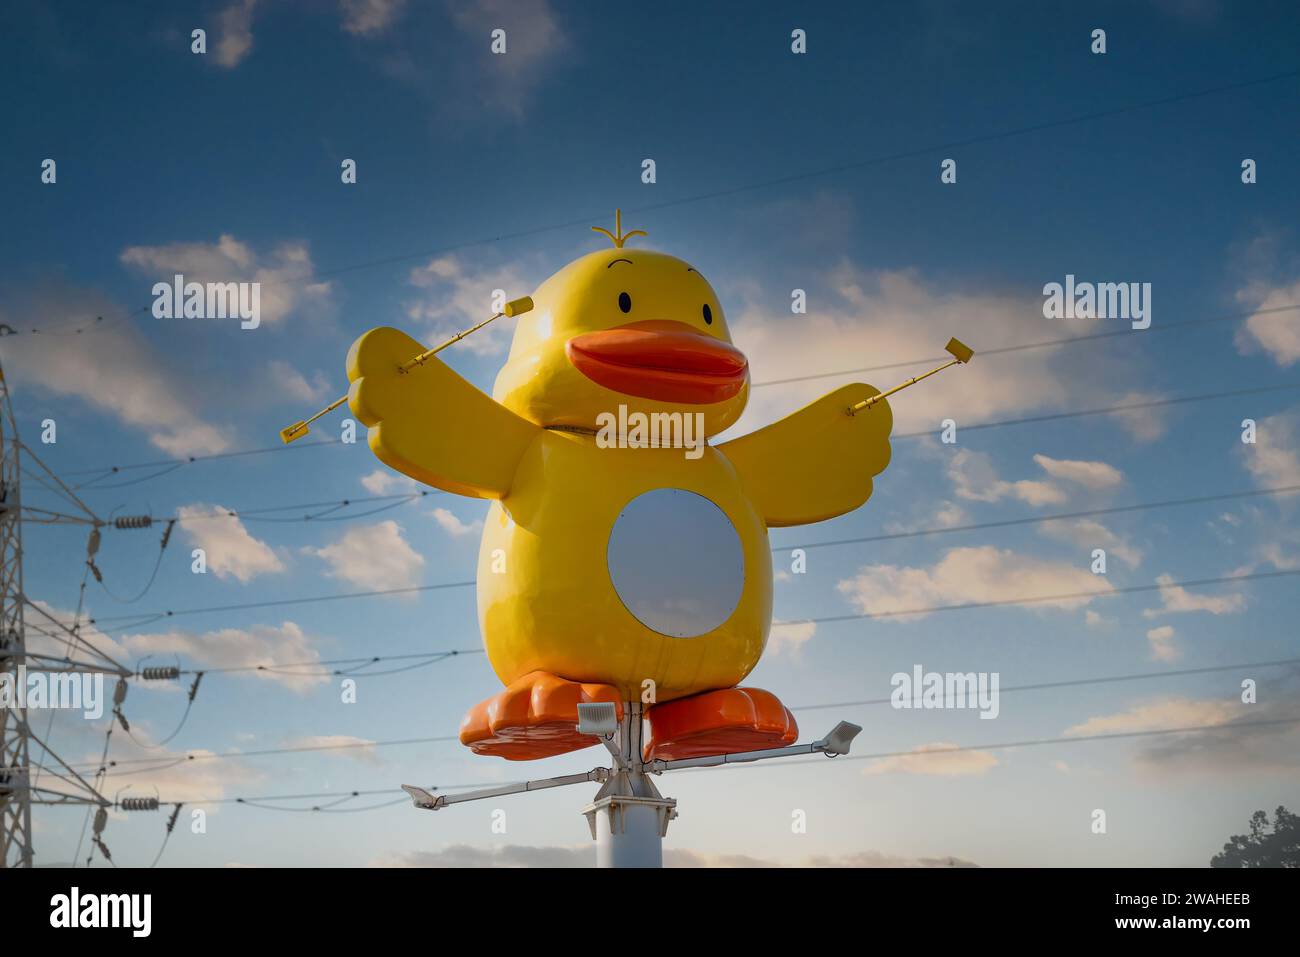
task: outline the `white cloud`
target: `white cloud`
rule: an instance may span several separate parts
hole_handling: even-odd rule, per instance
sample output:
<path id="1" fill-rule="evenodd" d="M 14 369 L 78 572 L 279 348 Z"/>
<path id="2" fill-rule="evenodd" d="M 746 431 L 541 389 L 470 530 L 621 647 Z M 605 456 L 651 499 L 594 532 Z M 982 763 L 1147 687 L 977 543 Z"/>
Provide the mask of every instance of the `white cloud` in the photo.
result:
<path id="1" fill-rule="evenodd" d="M 328 304 L 332 288 L 330 282 L 314 280 L 314 267 L 307 244 L 295 241 L 283 242 L 265 256 L 259 256 L 245 243 L 228 234 L 222 234 L 216 243 L 180 242 L 155 246 L 135 246 L 124 249 L 119 258 L 121 262 L 147 276 L 150 282 L 172 282 L 175 273 L 183 275 L 186 282 L 260 282 L 260 317 L 263 322 L 276 323 L 300 309 L 318 310 Z"/>
<path id="2" fill-rule="evenodd" d="M 1242 703 L 1229 699 L 1192 699 L 1184 697 L 1169 697 L 1133 707 L 1126 711 L 1109 715 L 1092 717 L 1065 730 L 1065 736 L 1085 736 L 1163 730 L 1172 728 L 1216 726 L 1228 723 L 1242 713 Z"/>
<path id="3" fill-rule="evenodd" d="M 299 667 L 248 671 L 247 676 L 282 684 L 295 691 L 303 691 L 330 679 L 318 664 L 320 657 L 315 641 L 294 622 L 285 620 L 280 626 L 258 625 L 247 628 L 229 628 L 200 633 L 181 631 L 124 633 L 114 638 L 102 632 L 82 614 L 78 631 L 85 641 L 124 667 L 131 668 L 147 656 L 180 656 L 193 665 L 210 668 L 256 668 L 287 663 Z M 67 634 L 39 613 L 29 612 L 27 645 L 30 652 L 62 657 L 66 654 Z M 56 608 L 38 600 L 34 603 L 67 627 L 71 627 L 75 619 L 71 611 Z M 85 661 L 96 659 L 74 644 L 74 659 Z M 178 684 L 156 683 L 153 690 L 182 690 Z"/>
<path id="4" fill-rule="evenodd" d="M 320 657 L 316 642 L 291 620 L 278 626 L 258 625 L 247 628 L 227 628 L 201 633 L 179 631 L 128 635 L 121 640 L 135 657 L 181 655 L 199 667 L 267 669 L 246 672 L 250 676 L 280 684 L 294 691 L 303 692 L 330 680 L 328 669 L 319 666 Z"/>
<path id="5" fill-rule="evenodd" d="M 1169 663 L 1174 661 L 1182 656 L 1182 652 L 1174 643 L 1175 630 L 1172 626 L 1162 625 L 1148 630 L 1146 634 L 1150 647 L 1150 653 L 1153 660 Z"/>
<path id="6" fill-rule="evenodd" d="M 987 453 L 962 448 L 951 452 L 947 469 L 956 496 L 965 500 L 992 503 L 1007 498 L 1014 498 L 1033 506 L 1064 503 L 1068 497 L 1066 491 L 1057 483 L 1068 482 L 1093 490 L 1112 488 L 1121 483 L 1124 478 L 1119 470 L 1101 461 L 1055 459 L 1042 454 L 1033 455 L 1033 460 L 1053 481 L 1034 479 L 1011 481 L 1001 479 Z"/>
<path id="7" fill-rule="evenodd" d="M 1150 442 L 1164 435 L 1168 426 L 1167 406 L 1155 406 L 1145 408 L 1124 410 L 1112 414 L 1115 420 L 1138 442 Z M 1158 401 L 1166 397 L 1158 393 L 1134 391 L 1118 396 L 1115 405 L 1138 405 L 1144 403 Z"/>
<path id="8" fill-rule="evenodd" d="M 1245 606 L 1245 596 L 1239 593 L 1225 594 L 1199 594 L 1190 592 L 1181 586 L 1174 584 L 1175 579 L 1171 575 L 1161 574 L 1156 579 L 1163 604 L 1161 609 L 1147 609 L 1143 613 L 1146 618 L 1154 618 L 1166 613 L 1208 612 L 1214 615 L 1230 614 L 1243 610 Z"/>
<path id="9" fill-rule="evenodd" d="M 194 382 L 163 357 L 156 354 L 134 324 L 136 319 L 118 319 L 113 329 L 77 335 L 20 335 L 1 338 L 5 372 L 12 387 L 32 387 L 48 393 L 77 398 L 146 434 L 152 444 L 169 455 L 214 454 L 228 450 L 232 441 L 228 430 L 206 419 L 201 413 Z M 120 317 L 127 311 L 95 292 L 66 288 L 40 289 L 26 302 L 15 304 L 14 313 L 57 316 Z M 0 312 L 0 320 L 14 327 L 21 324 L 6 312 Z"/>
<path id="10" fill-rule="evenodd" d="M 1274 312 L 1266 311 L 1300 303 L 1300 279 L 1293 284 L 1268 288 L 1253 285 L 1238 293 L 1238 301 L 1253 301 L 1257 310 L 1236 333 L 1235 342 L 1240 353 L 1245 354 L 1263 351 L 1278 365 L 1285 368 L 1292 366 L 1300 359 L 1300 324 L 1297 320 L 1298 311 Z"/>
<path id="11" fill-rule="evenodd" d="M 459 537 L 475 533 L 482 528 L 482 520 L 477 520 L 467 524 L 445 508 L 438 507 L 432 510 L 431 514 L 439 526 L 454 537 Z"/>
<path id="12" fill-rule="evenodd" d="M 844 262 L 823 278 L 829 290 L 811 303 L 809 315 L 790 317 L 787 290 L 779 307 L 754 287 L 749 301 L 728 317 L 738 346 L 747 354 L 756 383 L 825 373 L 841 369 L 942 356 L 943 345 L 954 333 L 976 349 L 978 358 L 969 365 L 951 369 L 890 399 L 897 433 L 938 429 L 943 419 L 954 418 L 960 427 L 1005 416 L 1020 417 L 1033 410 L 1067 408 L 1073 395 L 1096 390 L 1078 363 L 1053 369 L 1059 348 L 1038 349 L 982 361 L 978 351 L 1045 337 L 1041 324 L 1041 300 L 986 293 L 938 290 L 927 287 L 915 272 L 868 273 Z M 740 434 L 786 415 L 841 385 L 866 380 L 883 389 L 931 367 L 928 361 L 868 374 L 852 373 L 754 389 L 750 405 L 734 432 Z"/>
<path id="13" fill-rule="evenodd" d="M 1268 543 L 1259 547 L 1258 553 L 1262 561 L 1272 565 L 1275 569 L 1285 571 L 1300 569 L 1300 554 L 1287 552 L 1286 547 L 1281 543 Z"/>
<path id="14" fill-rule="evenodd" d="M 42 600 L 37 599 L 32 602 L 50 617 L 35 611 L 26 613 L 26 644 L 29 652 L 59 657 L 69 655 L 68 633 L 66 629 L 71 629 L 76 623 L 78 633 L 84 642 L 124 667 L 131 667 L 131 651 L 117 640 L 102 632 L 93 624 L 87 623 L 87 615 L 83 613 L 79 619 L 69 610 L 57 608 Z M 83 643 L 73 642 L 71 646 L 71 658 L 83 661 L 99 661 L 99 657 L 84 649 Z M 65 626 L 60 629 L 50 618 Z"/>
<path id="15" fill-rule="evenodd" d="M 464 844 L 448 845 L 433 851 L 405 851 L 381 856 L 371 866 L 451 868 L 480 867 L 507 868 L 582 868 L 595 866 L 595 847 L 589 843 L 569 846 L 536 846 L 514 845 L 481 847 Z M 796 866 L 830 868 L 973 867 L 978 865 L 955 857 L 908 857 L 873 851 L 861 851 L 837 855 L 810 856 Z M 769 868 L 783 866 L 781 862 L 737 854 L 707 854 L 684 848 L 665 848 L 663 855 L 665 868 Z"/>
<path id="16" fill-rule="evenodd" d="M 1043 535 L 1065 542 L 1081 546 L 1090 554 L 1093 548 L 1101 547 L 1131 568 L 1136 568 L 1140 563 L 1143 554 L 1125 538 L 1118 535 L 1099 522 L 1091 519 L 1066 520 L 1062 519 L 1042 523 L 1038 528 Z"/>
<path id="17" fill-rule="evenodd" d="M 375 495 L 384 495 L 396 492 L 398 490 L 415 489 L 419 488 L 418 483 L 406 476 L 385 468 L 375 470 L 363 477 L 361 483 L 365 489 Z"/>
<path id="18" fill-rule="evenodd" d="M 266 773 L 234 758 L 213 759 L 214 751 L 206 748 L 175 750 L 168 747 L 148 747 L 149 743 L 164 737 L 170 729 L 156 729 L 151 723 L 131 718 L 132 728 L 144 746 L 125 734 L 113 735 L 112 758 L 118 765 L 108 769 L 102 791 L 112 795 L 132 784 L 132 790 L 122 791 L 122 796 L 151 796 L 155 790 L 166 800 L 186 803 L 185 815 L 193 806 L 204 807 L 210 814 L 219 811 L 223 805 L 204 802 L 220 801 L 234 787 L 237 794 L 249 785 L 265 781 Z M 101 761 L 103 729 L 96 729 L 99 742 L 87 741 L 83 759 L 88 763 Z M 124 856 L 129 865 L 141 866 L 152 858 L 153 851 L 147 857 L 128 852 Z M 111 849 L 118 851 L 111 834 L 105 837 Z"/>
<path id="19" fill-rule="evenodd" d="M 387 30 L 404 11 L 407 0 L 339 0 L 343 17 L 343 28 L 348 32 L 358 35 L 371 35 Z"/>
<path id="20" fill-rule="evenodd" d="M 532 0 L 526 4 L 509 0 L 458 0 L 447 4 L 453 21 L 471 43 L 481 44 L 483 56 L 474 60 L 475 101 L 495 107 L 522 119 L 524 109 L 552 64 L 560 61 L 569 44 L 548 0 Z M 505 29 L 507 38 L 507 53 L 500 55 L 491 55 L 488 45 L 489 33 L 496 28 Z"/>
<path id="21" fill-rule="evenodd" d="M 1104 462 L 1096 461 L 1054 459 L 1042 454 L 1035 454 L 1032 460 L 1052 477 L 1075 483 L 1094 490 L 1116 487 L 1123 482 L 1123 475 L 1118 469 Z"/>
<path id="22" fill-rule="evenodd" d="M 945 499 L 939 503 L 932 516 L 926 521 L 913 524 L 893 521 L 885 523 L 884 529 L 887 534 L 904 534 L 931 528 L 952 528 L 967 522 L 968 516 L 961 506 Z"/>
<path id="23" fill-rule="evenodd" d="M 863 771 L 864 775 L 899 773 L 939 776 L 966 776 L 983 774 L 1000 763 L 991 752 L 976 750 L 961 751 L 956 744 L 944 742 L 919 745 L 906 755 L 897 755 L 872 761 Z"/>
<path id="24" fill-rule="evenodd" d="M 305 548 L 304 552 L 317 556 L 329 565 L 329 575 L 368 589 L 378 590 L 411 587 L 418 583 L 418 574 L 426 561 L 406 541 L 401 526 L 390 519 L 373 525 L 355 527 L 347 531 L 338 542 L 321 548 Z"/>
<path id="25" fill-rule="evenodd" d="M 937 606 L 1006 601 L 1042 596 L 1073 595 L 1084 592 L 1104 593 L 1112 590 L 1110 583 L 1075 564 L 1054 562 L 989 546 L 952 548 L 931 568 L 874 565 L 862 567 L 855 578 L 840 581 L 836 587 L 863 614 L 890 614 L 885 620 L 916 620 L 926 614 L 897 614 Z M 1082 596 L 1023 604 L 1024 609 L 1075 609 L 1088 604 L 1094 597 Z"/>
<path id="26" fill-rule="evenodd" d="M 1054 483 L 1034 480 L 1006 481 L 999 478 L 988 454 L 963 448 L 952 453 L 948 466 L 948 474 L 954 486 L 956 496 L 970 501 L 995 502 L 1007 497 L 1015 498 L 1034 506 L 1062 503 L 1066 500 L 1066 493 Z"/>
<path id="27" fill-rule="evenodd" d="M 324 753 L 331 753 L 350 758 L 369 765 L 379 765 L 384 763 L 378 754 L 373 740 L 347 735 L 309 735 L 291 739 L 285 743 L 287 747 L 329 749 Z"/>
<path id="28" fill-rule="evenodd" d="M 772 654 L 778 655 L 786 651 L 795 656 L 800 653 L 804 645 L 814 636 L 816 629 L 816 622 L 773 622 L 769 636 L 768 649 Z"/>
<path id="29" fill-rule="evenodd" d="M 1208 727 L 1202 731 L 1153 736 L 1144 743 L 1135 756 L 1140 769 L 1148 773 L 1196 772 L 1220 779 L 1256 780 L 1261 773 L 1281 773 L 1292 781 L 1300 764 L 1300 698 L 1297 694 L 1297 672 L 1293 670 L 1286 676 L 1276 676 L 1270 683 L 1270 694 L 1258 704 L 1248 705 L 1218 700 L 1184 702 L 1161 717 L 1175 727 Z M 1140 719 L 1131 724 L 1142 725 Z"/>
<path id="30" fill-rule="evenodd" d="M 963 509 L 954 503 L 943 501 L 936 511 L 934 521 L 938 527 L 951 528 L 961 524 L 967 520 L 967 516 Z"/>
<path id="31" fill-rule="evenodd" d="M 314 372 L 310 381 L 301 373 L 286 361 L 275 359 L 267 364 L 267 377 L 271 385 L 288 397 L 299 402 L 319 402 L 332 392 L 332 385 L 328 378 L 318 370 Z"/>
<path id="32" fill-rule="evenodd" d="M 436 344 L 492 316 L 493 294 L 496 289 L 503 291 L 507 300 L 518 298 L 534 287 L 515 264 L 486 269 L 469 269 L 456 256 L 443 256 L 411 270 L 408 277 L 410 284 L 422 290 L 422 298 L 404 303 L 408 319 L 423 324 L 427 345 Z M 508 348 L 513 331 L 513 320 L 502 317 L 457 344 L 457 349 L 466 349 L 479 356 L 502 355 Z"/>
<path id="33" fill-rule="evenodd" d="M 1252 444 L 1238 443 L 1245 466 L 1260 487 L 1271 487 L 1300 485 L 1300 413 L 1292 411 L 1259 419 L 1256 424 L 1256 442 Z"/>
<path id="34" fill-rule="evenodd" d="M 208 569 L 222 579 L 233 578 L 244 584 L 261 574 L 282 572 L 286 567 L 272 548 L 249 533 L 239 518 L 230 516 L 227 508 L 217 505 L 196 504 L 184 506 L 178 510 L 179 525 L 191 545 L 204 549 Z"/>
<path id="35" fill-rule="evenodd" d="M 239 64 L 251 51 L 253 44 L 253 38 L 251 30 L 253 15 L 258 0 L 236 0 L 218 14 L 218 29 L 219 37 L 215 51 L 216 62 L 224 67 L 232 68 Z"/>

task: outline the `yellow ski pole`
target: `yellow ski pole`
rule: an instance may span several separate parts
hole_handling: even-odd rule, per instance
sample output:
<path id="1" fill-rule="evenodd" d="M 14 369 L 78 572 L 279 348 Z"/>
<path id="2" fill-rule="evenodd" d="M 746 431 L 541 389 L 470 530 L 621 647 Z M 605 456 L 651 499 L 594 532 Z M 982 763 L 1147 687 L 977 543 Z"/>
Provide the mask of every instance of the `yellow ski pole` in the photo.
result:
<path id="1" fill-rule="evenodd" d="M 534 304 L 530 297 L 526 296 L 506 303 L 501 312 L 459 333 L 435 347 L 419 354 L 404 362 L 398 369 L 399 373 L 404 374 L 423 364 L 431 357 L 501 317 L 514 317 L 530 311 Z M 309 433 L 309 425 L 331 412 L 347 401 L 348 396 L 346 393 L 309 418 L 295 423 L 279 432 L 282 442 L 287 444 Z"/>
<path id="2" fill-rule="evenodd" d="M 846 410 L 846 414 L 851 416 L 870 407 L 883 399 L 915 384 L 920 381 L 957 364 L 964 364 L 970 361 L 974 354 L 973 350 L 955 338 L 951 338 L 946 347 L 946 351 L 955 357 L 952 360 L 921 375 L 915 377 L 885 392 L 874 395 L 853 405 Z"/>

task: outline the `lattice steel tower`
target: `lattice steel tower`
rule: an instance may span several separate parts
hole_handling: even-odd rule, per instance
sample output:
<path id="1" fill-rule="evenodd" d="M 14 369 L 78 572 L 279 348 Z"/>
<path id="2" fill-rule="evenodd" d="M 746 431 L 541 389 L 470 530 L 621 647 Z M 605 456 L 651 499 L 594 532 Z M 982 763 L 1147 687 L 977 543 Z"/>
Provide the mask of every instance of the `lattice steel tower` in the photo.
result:
<path id="1" fill-rule="evenodd" d="M 0 674 L 11 674 L 15 690 L 18 682 L 18 667 L 26 661 L 23 604 L 19 447 L 16 424 L 3 371 L 0 366 Z M 25 708 L 0 707 L 0 867 L 32 866 L 31 793 L 29 786 L 29 732 Z"/>

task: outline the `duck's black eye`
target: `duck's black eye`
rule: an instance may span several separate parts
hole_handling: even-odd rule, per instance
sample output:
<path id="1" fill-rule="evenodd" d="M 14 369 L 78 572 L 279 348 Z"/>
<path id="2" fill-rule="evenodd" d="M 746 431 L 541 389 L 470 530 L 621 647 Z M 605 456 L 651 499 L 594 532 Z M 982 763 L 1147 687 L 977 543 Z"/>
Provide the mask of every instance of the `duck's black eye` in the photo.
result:
<path id="1" fill-rule="evenodd" d="M 628 293 L 624 292 L 619 294 L 618 303 L 620 309 L 624 314 L 629 313 L 632 307 L 631 299 Z"/>
<path id="2" fill-rule="evenodd" d="M 707 324 L 711 324 L 713 320 L 712 312 L 710 306 L 706 303 L 704 303 L 702 311 L 704 320 Z"/>

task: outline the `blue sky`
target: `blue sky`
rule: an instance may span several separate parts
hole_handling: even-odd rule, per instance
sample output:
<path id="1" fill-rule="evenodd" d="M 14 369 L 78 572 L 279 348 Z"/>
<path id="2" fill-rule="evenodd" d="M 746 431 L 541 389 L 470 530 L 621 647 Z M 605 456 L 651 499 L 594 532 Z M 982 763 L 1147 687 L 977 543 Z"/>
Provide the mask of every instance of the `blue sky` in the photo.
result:
<path id="1" fill-rule="evenodd" d="M 0 320 L 17 331 L 0 342 L 22 437 L 101 514 L 184 515 L 150 591 L 127 606 L 90 581 L 85 606 L 97 618 L 472 579 L 484 503 L 433 494 L 374 515 L 324 522 L 204 519 L 210 508 L 245 510 L 406 492 L 409 486 L 358 445 L 329 444 L 97 477 L 97 468 L 276 446 L 276 431 L 342 392 L 346 348 L 366 328 L 394 324 L 429 342 L 485 318 L 492 289 L 522 296 L 564 263 L 603 244 L 586 226 L 610 225 L 615 205 L 653 247 L 688 259 L 714 283 L 756 381 L 823 376 L 757 388 L 739 432 L 761 425 L 856 377 L 823 374 L 935 357 L 951 334 L 982 350 L 1127 329 L 1112 339 L 984 356 L 896 399 L 896 441 L 893 460 L 864 509 L 822 525 L 774 531 L 777 547 L 1300 484 L 1300 395 L 1285 390 L 964 432 L 963 425 L 1296 383 L 1297 314 L 1262 311 L 1300 303 L 1295 146 L 1297 77 L 1184 97 L 1296 71 L 1297 12 L 1288 4 L 1009 5 L 1002 13 L 942 3 L 868 10 L 672 4 L 614 10 L 575 3 L 370 3 L 39 5 L 0 13 L 6 97 Z M 863 724 L 859 753 L 1220 724 L 1207 733 L 821 765 L 684 773 L 661 782 L 681 808 L 665 845 L 676 861 L 905 862 L 953 857 L 986 865 L 1202 865 L 1255 809 L 1300 801 L 1295 726 L 1252 732 L 1233 723 L 1298 716 L 1295 678 L 1275 667 L 1007 694 L 995 721 L 968 711 L 902 711 L 875 704 L 798 713 L 807 740 L 841 717 Z M 112 757 L 160 760 L 103 785 L 188 802 L 164 862 L 187 865 L 429 863 L 532 859 L 564 863 L 590 854 L 578 793 L 557 792 L 420 816 L 407 805 L 331 815 L 211 804 L 206 835 L 185 826 L 194 801 L 492 781 L 590 768 L 595 751 L 525 767 L 473 756 L 453 742 L 166 763 L 179 755 L 454 735 L 462 712 L 500 687 L 480 653 L 360 683 L 357 704 L 341 704 L 337 680 L 210 674 L 180 735 L 158 751 L 113 734 Z M 1006 686 L 1297 658 L 1295 578 L 1280 577 L 1081 601 L 782 626 L 749 682 L 799 706 L 887 697 L 895 671 L 997 671 Z M 1272 496 L 809 550 L 807 574 L 777 576 L 776 618 L 788 621 L 1300 569 L 1296 498 Z M 133 665 L 146 655 L 196 669 L 479 647 L 470 587 L 405 596 L 184 615 L 102 635 Z M 263 326 L 132 316 L 172 272 L 263 282 Z M 1151 283 L 1153 324 L 1044 318 L 1042 287 L 1065 279 Z M 28 527 L 25 589 L 58 616 L 76 608 L 86 528 Z M 99 564 L 116 595 L 143 588 L 157 554 L 158 532 L 105 532 Z M 125 710 L 142 742 L 166 737 L 181 717 L 184 694 L 135 683 Z M 510 340 L 504 322 L 448 352 L 449 364 L 488 390 Z M 117 816 L 105 836 L 118 862 L 148 864 L 163 836 L 160 815 Z M 81 830 L 80 809 L 38 809 L 37 861 L 69 861 Z M 52 740 L 69 762 L 97 761 L 105 727 L 59 716 Z M 929 367 L 921 361 L 865 376 L 881 389 Z M 207 575 L 191 574 L 189 550 L 202 545 L 213 558 Z M 28 481 L 26 501 L 52 507 L 60 500 Z M 1105 579 L 1088 571 L 1094 547 L 1109 551 Z M 1240 704 L 1242 679 L 1259 681 L 1259 703 Z M 937 441 L 942 419 L 958 421 L 956 445 Z M 207 54 L 189 52 L 193 28 L 207 29 Z M 807 291 L 808 315 L 790 314 L 794 288 Z M 495 27 L 507 30 L 507 54 L 488 52 Z M 57 444 L 38 444 L 44 419 L 57 421 Z M 807 54 L 790 52 L 792 29 L 807 31 Z M 939 182 L 943 159 L 957 160 L 957 183 Z M 808 833 L 791 834 L 792 810 L 807 811 Z M 1258 183 L 1241 183 L 1242 159 L 1256 160 Z M 1258 422 L 1257 444 L 1240 442 L 1244 418 Z M 340 183 L 340 163 L 356 160 L 357 184 Z M 1096 27 L 1108 32 L 1104 56 L 1088 49 Z M 43 159 L 57 160 L 57 183 L 40 182 Z M 1107 811 L 1108 833 L 1091 833 L 1093 810 Z M 496 806 L 507 811 L 506 834 L 491 831 Z M 657 182 L 641 182 L 643 159 L 655 159 Z M 337 416 L 313 434 L 337 438 Z"/>

